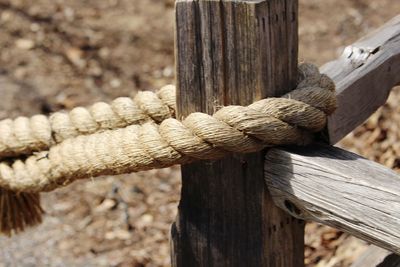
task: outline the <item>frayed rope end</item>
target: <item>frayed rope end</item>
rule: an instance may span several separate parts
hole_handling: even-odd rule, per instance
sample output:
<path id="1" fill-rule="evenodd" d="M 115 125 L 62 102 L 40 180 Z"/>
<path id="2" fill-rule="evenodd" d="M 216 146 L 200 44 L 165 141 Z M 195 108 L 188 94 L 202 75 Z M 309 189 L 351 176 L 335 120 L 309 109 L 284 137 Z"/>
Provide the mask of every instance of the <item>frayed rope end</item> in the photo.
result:
<path id="1" fill-rule="evenodd" d="M 0 214 L 1 218 L 0 223 L 0 234 L 2 234 L 10 237 L 12 234 L 16 234 L 22 232 L 25 228 L 37 225 L 42 222 L 42 215 L 44 214 L 44 210 L 41 208 L 40 201 L 40 197 L 39 193 L 14 192 L 6 189 L 0 188 Z"/>

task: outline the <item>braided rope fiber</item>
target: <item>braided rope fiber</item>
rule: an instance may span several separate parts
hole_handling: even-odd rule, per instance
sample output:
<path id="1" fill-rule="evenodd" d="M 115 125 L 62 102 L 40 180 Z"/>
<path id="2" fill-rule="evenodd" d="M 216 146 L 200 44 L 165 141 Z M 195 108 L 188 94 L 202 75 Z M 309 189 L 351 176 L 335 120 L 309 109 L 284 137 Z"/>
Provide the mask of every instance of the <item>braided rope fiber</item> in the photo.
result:
<path id="1" fill-rule="evenodd" d="M 135 124 L 120 128 L 69 138 L 45 151 L 36 153 L 25 160 L 18 159 L 10 163 L 0 162 L 0 187 L 19 192 L 35 192 L 48 191 L 67 184 L 77 179 L 109 174 L 117 174 L 165 167 L 201 159 L 217 159 L 229 152 L 248 153 L 258 151 L 268 146 L 309 143 L 313 137 L 310 133 L 321 131 L 326 126 L 326 117 L 335 110 L 335 100 L 332 83 L 314 70 L 314 74 L 301 82 L 297 89 L 279 98 L 269 98 L 258 101 L 246 107 L 240 106 L 231 106 L 223 107 L 212 116 L 202 113 L 192 113 L 181 122 L 165 114 L 162 122 L 158 125 L 159 120 L 151 120 L 141 125 Z M 114 119 L 116 127 L 120 127 L 120 117 Z M 168 87 L 171 92 L 175 91 L 173 87 Z M 160 118 L 153 114 L 152 118 Z"/>

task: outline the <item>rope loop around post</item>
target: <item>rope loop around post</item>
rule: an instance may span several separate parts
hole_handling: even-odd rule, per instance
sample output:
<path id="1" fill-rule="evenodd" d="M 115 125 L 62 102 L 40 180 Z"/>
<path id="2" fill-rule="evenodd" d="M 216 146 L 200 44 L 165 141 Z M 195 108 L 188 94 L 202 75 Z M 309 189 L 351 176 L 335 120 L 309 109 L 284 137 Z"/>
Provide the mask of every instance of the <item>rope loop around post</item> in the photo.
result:
<path id="1" fill-rule="evenodd" d="M 218 159 L 231 152 L 247 153 L 258 151 L 270 146 L 295 144 L 302 145 L 312 142 L 314 134 L 324 129 L 328 117 L 336 108 L 336 102 L 333 82 L 326 76 L 319 73 L 318 68 L 310 64 L 301 64 L 299 68 L 299 81 L 296 89 L 278 98 L 268 98 L 257 101 L 248 106 L 224 106 L 211 116 L 203 113 L 192 113 L 181 121 L 175 118 L 175 86 L 164 86 L 158 93 L 141 92 L 132 100 L 128 98 L 118 98 L 110 104 L 98 103 L 87 109 L 77 108 L 68 113 L 56 113 L 48 118 L 40 115 L 29 118 L 19 118 L 15 120 L 4 120 L 0 122 L 0 157 L 13 155 L 0 163 L 0 200 L 7 200 L 7 208 L 2 204 L 0 208 L 0 231 L 9 234 L 13 231 L 23 230 L 25 226 L 39 222 L 41 211 L 38 192 L 50 191 L 70 183 L 77 179 L 160 168 L 206 159 Z M 35 216 L 29 216 L 27 211 L 33 212 Z M 23 198 L 30 201 L 18 201 Z"/>

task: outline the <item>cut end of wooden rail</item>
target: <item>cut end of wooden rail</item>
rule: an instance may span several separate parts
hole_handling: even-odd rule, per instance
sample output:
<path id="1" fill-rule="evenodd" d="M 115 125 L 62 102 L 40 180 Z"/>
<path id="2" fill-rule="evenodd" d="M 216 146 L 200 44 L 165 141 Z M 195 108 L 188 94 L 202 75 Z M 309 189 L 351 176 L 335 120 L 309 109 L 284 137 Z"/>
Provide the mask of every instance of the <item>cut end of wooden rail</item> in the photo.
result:
<path id="1" fill-rule="evenodd" d="M 308 147 L 287 149 L 283 150 L 275 148 L 271 149 L 267 152 L 265 164 L 265 180 L 276 204 L 295 217 L 307 220 L 313 220 L 342 230 L 367 241 L 396 253 L 400 253 L 400 177 L 392 170 L 354 154 L 338 148 L 321 145 L 315 145 Z"/>

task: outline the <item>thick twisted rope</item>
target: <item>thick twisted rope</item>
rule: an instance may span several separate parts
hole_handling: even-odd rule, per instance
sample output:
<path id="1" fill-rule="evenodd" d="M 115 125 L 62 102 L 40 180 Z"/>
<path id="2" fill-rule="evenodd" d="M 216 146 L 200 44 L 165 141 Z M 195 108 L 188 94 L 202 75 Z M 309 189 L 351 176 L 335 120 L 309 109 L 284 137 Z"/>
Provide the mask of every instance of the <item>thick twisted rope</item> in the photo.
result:
<path id="1" fill-rule="evenodd" d="M 75 108 L 69 112 L 57 112 L 48 117 L 41 115 L 36 115 L 30 118 L 24 117 L 19 117 L 13 120 L 7 119 L 0 121 L 0 158 L 31 154 L 33 152 L 46 150 L 51 146 L 67 139 L 82 135 L 87 135 L 104 130 L 121 128 L 134 124 L 141 124 L 147 121 L 151 121 L 160 122 L 167 118 L 173 117 L 175 112 L 175 87 L 171 85 L 167 85 L 155 93 L 148 91 L 139 92 L 134 99 L 127 97 L 121 97 L 116 99 L 109 104 L 103 102 L 99 102 L 88 108 L 79 107 Z"/>
<path id="2" fill-rule="evenodd" d="M 121 97 L 116 99 L 109 104 L 103 102 L 99 102 L 88 108 L 78 107 L 69 112 L 57 112 L 48 117 L 41 115 L 36 115 L 32 117 L 19 117 L 15 119 L 6 119 L 0 121 L 0 158 L 11 157 L 15 157 L 21 155 L 29 155 L 33 152 L 48 150 L 51 146 L 59 143 L 67 139 L 82 135 L 86 135 L 105 130 L 121 128 L 134 124 L 142 124 L 148 121 L 152 121 L 159 123 L 168 118 L 174 117 L 176 108 L 175 89 L 174 85 L 167 85 L 155 93 L 149 91 L 139 92 L 134 99 L 126 97 Z M 310 86 L 326 88 L 334 88 L 332 81 L 324 75 L 319 74 L 318 70 L 313 64 L 303 64 L 299 66 L 299 80 L 298 89 Z M 298 98 L 297 100 L 302 101 L 308 97 L 305 93 L 302 99 Z M 301 97 L 300 93 L 297 97 Z"/>
<path id="3" fill-rule="evenodd" d="M 310 142 L 311 137 L 310 133 L 321 131 L 326 125 L 326 116 L 332 113 L 335 108 L 335 99 L 333 91 L 315 86 L 306 85 L 280 98 L 269 98 L 258 101 L 246 107 L 240 106 L 231 106 L 223 107 L 212 116 L 202 113 L 192 113 L 181 122 L 172 118 L 164 119 L 159 126 L 152 121 L 141 125 L 131 125 L 127 127 L 71 138 L 51 147 L 49 151 L 44 151 L 31 156 L 24 160 L 17 160 L 11 163 L 5 162 L 0 163 L 0 187 L 19 192 L 35 192 L 48 191 L 70 183 L 76 179 L 109 174 L 117 174 L 165 167 L 177 164 L 181 164 L 199 159 L 211 159 L 220 158 L 228 152 L 235 152 L 246 153 L 258 151 L 268 146 L 292 144 L 304 144 Z"/>
<path id="4" fill-rule="evenodd" d="M 177 164 L 182 164 L 201 159 L 217 159 L 229 152 L 245 153 L 258 151 L 268 146 L 292 144 L 305 144 L 311 142 L 314 133 L 322 130 L 326 124 L 326 117 L 333 112 L 336 106 L 333 83 L 327 76 L 320 74 L 315 66 L 308 64 L 299 66 L 299 79 L 297 89 L 279 98 L 269 98 L 258 101 L 246 107 L 240 106 L 231 106 L 223 107 L 211 116 L 203 113 L 193 113 L 181 121 L 174 119 L 175 101 L 175 88 L 171 86 L 164 87 L 156 94 L 141 93 L 133 100 L 126 98 L 120 98 L 108 105 L 104 103 L 96 104 L 88 109 L 80 108 L 64 114 L 60 113 L 41 118 L 42 124 L 34 117 L 27 119 L 29 124 L 8 120 L 8 124 L 24 125 L 13 129 L 7 128 L 6 140 L 16 141 L 15 145 L 2 145 L 3 156 L 22 154 L 37 151 L 26 157 L 16 156 L 0 163 L 0 231 L 8 234 L 22 230 L 25 226 L 40 222 L 42 211 L 40 207 L 38 192 L 49 191 L 68 184 L 77 179 L 92 177 L 107 174 L 117 174 L 165 167 Z M 46 125 L 40 131 L 41 124 Z"/>

